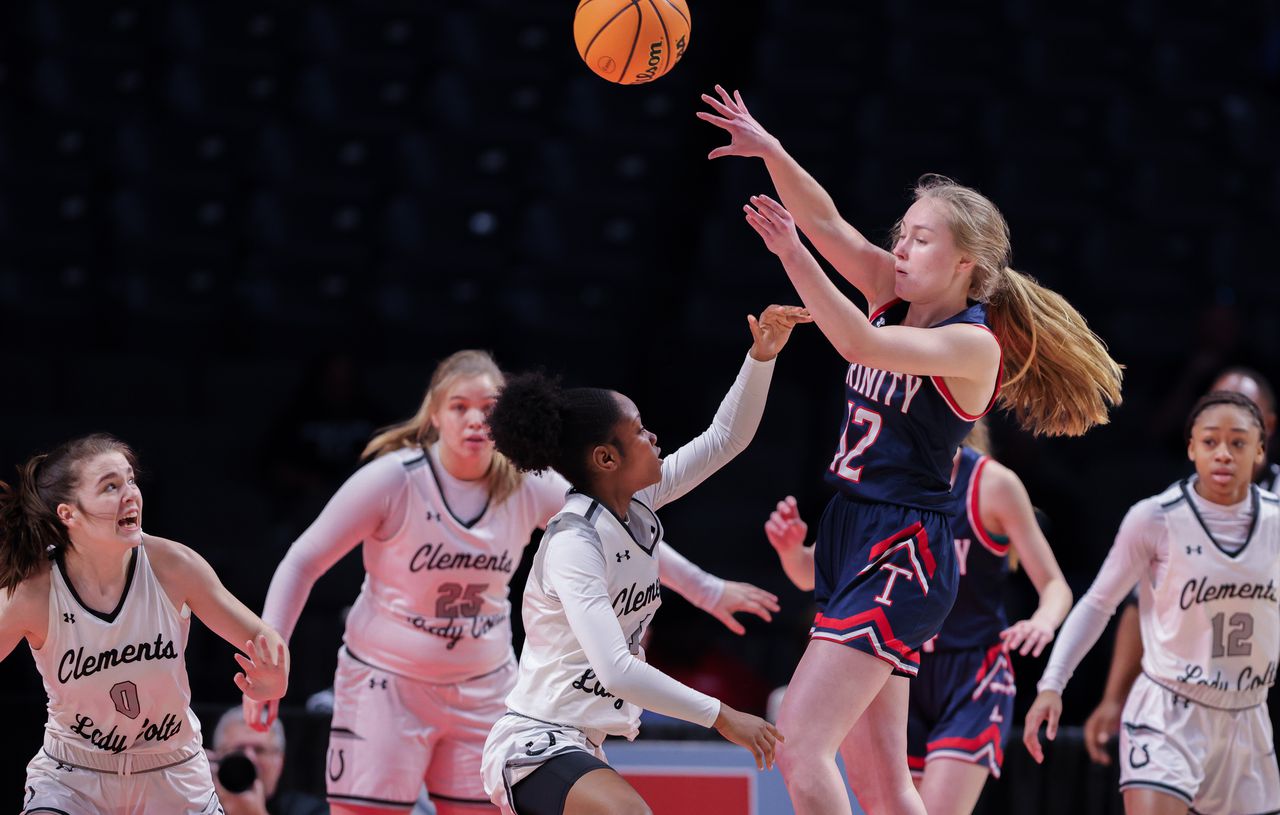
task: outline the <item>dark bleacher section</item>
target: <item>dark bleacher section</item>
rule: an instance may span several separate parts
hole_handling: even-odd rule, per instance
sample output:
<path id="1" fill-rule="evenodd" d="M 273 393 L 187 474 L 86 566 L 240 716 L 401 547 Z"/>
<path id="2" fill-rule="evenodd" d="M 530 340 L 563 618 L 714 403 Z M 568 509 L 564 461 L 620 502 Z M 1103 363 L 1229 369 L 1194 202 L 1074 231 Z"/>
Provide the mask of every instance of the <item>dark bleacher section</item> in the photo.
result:
<path id="1" fill-rule="evenodd" d="M 143 455 L 150 530 L 196 545 L 249 604 L 259 608 L 275 562 L 356 462 L 345 447 L 323 466 L 299 458 L 357 417 L 369 427 L 413 412 L 434 361 L 462 346 L 489 347 L 512 370 L 537 365 L 632 394 L 668 449 L 704 428 L 749 341 L 742 315 L 793 297 L 783 273 L 740 217 L 746 195 L 770 189 L 759 162 L 703 159 L 722 135 L 692 116 L 713 82 L 741 88 L 753 110 L 830 190 L 850 221 L 880 239 L 906 207 L 911 182 L 926 170 L 948 173 L 991 194 L 1012 223 L 1016 263 L 1077 303 L 1128 369 L 1125 400 L 1112 425 L 1080 441 L 1033 441 L 997 420 L 997 445 L 1054 521 L 1054 543 L 1077 593 L 1087 586 L 1126 507 L 1182 473 L 1179 416 L 1219 366 L 1243 361 L 1275 376 L 1280 342 L 1273 237 L 1280 214 L 1280 21 L 1274 4 L 1044 3 L 1027 0 L 890 3 L 701 0 L 685 62 L 653 86 L 616 88 L 589 74 L 572 49 L 570 2 L 484 0 L 224 0 L 11 0 L 0 5 L 0 314 L 7 338 L 0 462 L 11 463 L 72 434 L 105 427 L 133 442 Z M 780 591 L 786 622 L 737 639 L 675 599 L 658 622 L 731 654 L 766 686 L 785 681 L 803 644 L 807 598 L 785 586 L 759 528 L 774 500 L 791 492 L 814 520 L 827 496 L 819 481 L 838 420 L 840 362 L 815 331 L 801 332 L 785 355 L 758 443 L 694 496 L 664 511 L 672 542 L 719 573 Z M 319 584 L 295 642 L 298 698 L 329 684 L 343 609 L 361 577 L 357 554 Z M 232 701 L 230 650 L 199 630 L 189 652 L 198 699 Z M 1101 653 L 1087 663 L 1067 695 L 1067 719 L 1080 720 L 1100 689 Z M 306 371 L 345 353 L 352 367 L 337 408 Z M 20 655 L 0 666 L 5 685 L 38 702 L 41 688 Z M 1018 666 L 1029 689 L 1040 664 Z M 1035 599 L 1018 584 L 1019 609 Z"/>

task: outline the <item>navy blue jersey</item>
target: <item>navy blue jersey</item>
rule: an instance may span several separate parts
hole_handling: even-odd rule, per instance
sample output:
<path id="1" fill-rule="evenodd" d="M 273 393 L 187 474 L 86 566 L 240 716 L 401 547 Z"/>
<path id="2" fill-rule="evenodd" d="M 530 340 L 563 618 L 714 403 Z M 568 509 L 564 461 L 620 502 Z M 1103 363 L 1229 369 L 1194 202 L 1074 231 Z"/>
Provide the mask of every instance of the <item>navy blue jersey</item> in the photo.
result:
<path id="1" fill-rule="evenodd" d="M 1009 571 L 1008 561 L 1009 543 L 1007 539 L 990 533 L 981 525 L 979 499 L 979 483 L 984 466 L 991 459 L 972 448 L 963 446 L 952 492 L 957 502 L 962 502 L 953 519 L 953 538 L 960 575 L 956 601 L 931 649 L 940 650 L 986 648 L 999 641 L 999 633 L 1008 627 L 1004 598 L 1004 584 Z"/>
<path id="2" fill-rule="evenodd" d="M 850 365 L 845 379 L 846 408 L 837 451 L 825 477 L 830 484 L 854 500 L 895 504 L 951 514 L 955 509 L 950 480 L 954 453 L 980 415 L 966 414 L 952 398 L 942 377 L 917 376 L 882 370 L 855 363 Z M 899 324 L 905 317 L 910 304 L 896 299 L 870 317 L 873 327 Z M 986 326 L 986 305 L 974 304 L 933 327 L 962 323 Z M 995 403 L 995 392 L 984 413 Z"/>

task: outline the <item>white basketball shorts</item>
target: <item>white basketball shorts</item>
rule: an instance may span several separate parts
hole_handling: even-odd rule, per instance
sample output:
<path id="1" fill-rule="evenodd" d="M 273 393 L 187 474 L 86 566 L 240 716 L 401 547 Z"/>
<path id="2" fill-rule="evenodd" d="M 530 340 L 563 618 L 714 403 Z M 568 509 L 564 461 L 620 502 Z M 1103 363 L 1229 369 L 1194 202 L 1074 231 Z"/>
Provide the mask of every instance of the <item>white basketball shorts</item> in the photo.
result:
<path id="1" fill-rule="evenodd" d="M 1120 739 L 1121 789 L 1150 788 L 1184 800 L 1193 812 L 1220 815 L 1249 815 L 1280 810 L 1280 773 L 1266 704 L 1233 711 L 1207 707 L 1168 690 L 1142 674 L 1136 681 L 1123 709 Z"/>
<path id="2" fill-rule="evenodd" d="M 221 815 L 223 811 L 214 790 L 210 768 L 204 750 L 198 750 L 190 758 L 177 766 L 126 775 L 76 766 L 74 759 L 55 759 L 43 750 L 28 764 L 22 811 L 25 815 L 48 815 L 55 812 L 64 815 Z"/>
<path id="3" fill-rule="evenodd" d="M 515 684 L 517 663 L 513 659 L 495 671 L 454 684 L 432 684 L 391 673 L 364 662 L 344 648 L 340 651 L 334 689 L 334 708 L 326 767 L 327 793 L 330 801 L 368 807 L 412 808 L 424 781 L 431 798 L 462 803 L 488 803 L 480 773 L 483 746 L 492 724 L 505 712 L 505 698 Z"/>
<path id="4" fill-rule="evenodd" d="M 602 745 L 605 733 L 588 734 L 574 727 L 545 722 L 513 713 L 507 713 L 493 727 L 485 744 L 482 768 L 483 786 L 488 798 L 505 813 L 512 813 L 509 797 L 510 789 L 551 758 L 573 750 L 584 751 L 607 763 Z"/>

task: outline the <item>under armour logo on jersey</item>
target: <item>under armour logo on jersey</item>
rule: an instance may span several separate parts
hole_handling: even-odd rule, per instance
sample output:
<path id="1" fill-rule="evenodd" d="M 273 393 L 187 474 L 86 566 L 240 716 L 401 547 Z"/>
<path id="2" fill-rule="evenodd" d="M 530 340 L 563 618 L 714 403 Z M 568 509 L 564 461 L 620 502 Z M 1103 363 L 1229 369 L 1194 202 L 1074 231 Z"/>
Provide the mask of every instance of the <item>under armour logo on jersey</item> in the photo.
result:
<path id="1" fill-rule="evenodd" d="M 427 511 L 425 514 L 425 519 L 429 521 L 433 521 L 438 522 L 442 520 L 441 513 L 436 511 Z"/>
<path id="2" fill-rule="evenodd" d="M 1175 693 L 1172 696 L 1172 704 L 1176 706 L 1180 705 L 1184 708 L 1189 708 L 1190 700 L 1189 698 Z"/>
<path id="3" fill-rule="evenodd" d="M 618 563 L 621 563 L 624 559 L 629 560 L 630 556 L 629 550 L 625 550 L 620 553 L 614 553 Z"/>
<path id="4" fill-rule="evenodd" d="M 387 679 L 385 678 L 380 679 L 374 678 L 370 678 L 369 682 L 369 686 L 371 689 L 376 688 L 387 689 Z"/>
<path id="5" fill-rule="evenodd" d="M 1186 546 L 1186 551 L 1188 555 L 1193 554 L 1193 549 L 1195 554 L 1202 554 L 1202 549 L 1201 545 L 1191 546 Z"/>
<path id="6" fill-rule="evenodd" d="M 68 623 L 75 623 L 75 617 L 73 613 L 63 613 L 63 622 Z"/>
<path id="7" fill-rule="evenodd" d="M 70 772 L 74 771 L 74 766 L 61 763 L 55 759 L 55 769 Z"/>

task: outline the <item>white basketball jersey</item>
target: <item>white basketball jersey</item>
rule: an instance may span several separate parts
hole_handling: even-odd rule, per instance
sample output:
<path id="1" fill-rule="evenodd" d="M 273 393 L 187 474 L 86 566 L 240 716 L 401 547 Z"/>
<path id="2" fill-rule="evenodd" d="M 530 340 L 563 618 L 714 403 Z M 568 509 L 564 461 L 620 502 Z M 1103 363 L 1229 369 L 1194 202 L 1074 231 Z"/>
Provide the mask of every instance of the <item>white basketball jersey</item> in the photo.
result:
<path id="1" fill-rule="evenodd" d="M 543 563 L 558 531 L 572 529 L 599 546 L 605 560 L 605 580 L 614 610 L 632 655 L 644 660 L 641 640 L 661 603 L 657 546 L 664 532 L 654 512 L 636 499 L 631 501 L 625 527 L 613 513 L 586 494 L 574 493 L 549 525 L 536 555 L 523 595 L 523 617 L 527 633 L 516 686 L 506 700 L 511 710 L 529 717 L 630 738 L 638 733 L 641 708 L 611 693 L 598 678 L 571 627 L 563 606 L 546 580 Z"/>
<path id="2" fill-rule="evenodd" d="M 190 621 L 189 608 L 175 609 L 149 565 L 145 543 L 134 548 L 125 589 L 115 610 L 108 615 L 87 608 L 79 599 L 66 574 L 61 560 L 55 561 L 50 577 L 49 628 L 43 647 L 32 652 L 48 696 L 47 735 L 80 749 L 110 753 L 164 753 L 200 741 L 200 725 L 190 708 L 190 692 L 184 657 Z"/>
<path id="3" fill-rule="evenodd" d="M 1144 648 L 1143 669 L 1154 681 L 1193 700 L 1218 708 L 1245 708 L 1264 702 L 1276 675 L 1280 644 L 1280 498 L 1251 486 L 1252 527 L 1245 545 L 1233 555 L 1219 546 L 1188 495 L 1192 483 L 1184 481 L 1174 485 L 1156 498 L 1168 532 L 1168 566 L 1157 588 L 1149 576 L 1139 581 L 1139 605 Z"/>
<path id="4" fill-rule="evenodd" d="M 366 579 L 347 620 L 344 641 L 350 651 L 360 659 L 400 675 L 435 683 L 452 683 L 495 670 L 512 658 L 510 619 L 509 583 L 531 534 L 562 505 L 569 484 L 555 472 L 526 475 L 512 495 L 498 505 L 487 505 L 478 518 L 455 518 L 444 498 L 429 455 L 418 447 L 387 454 L 399 460 L 411 482 L 404 524 L 393 539 L 362 547 Z"/>

